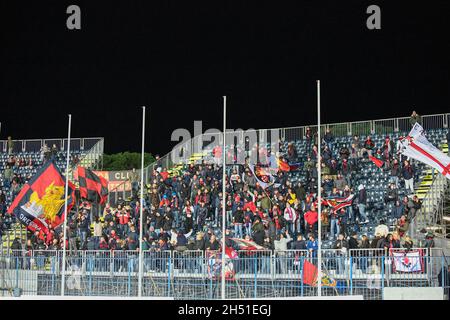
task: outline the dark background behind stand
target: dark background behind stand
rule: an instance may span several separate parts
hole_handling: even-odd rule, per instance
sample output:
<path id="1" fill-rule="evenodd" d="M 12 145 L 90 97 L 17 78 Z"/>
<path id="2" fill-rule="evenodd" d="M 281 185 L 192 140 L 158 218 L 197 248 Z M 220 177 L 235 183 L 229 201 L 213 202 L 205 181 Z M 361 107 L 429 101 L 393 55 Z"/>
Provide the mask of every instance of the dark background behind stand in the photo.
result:
<path id="1" fill-rule="evenodd" d="M 2 125 L 1 138 L 50 138 L 67 136 L 67 113 L 73 113 L 72 133 L 73 137 L 104 136 L 106 152 L 140 151 L 141 105 L 148 105 L 147 151 L 163 155 L 177 143 L 169 141 L 172 131 L 178 127 L 193 131 L 193 120 L 203 120 L 204 129 L 222 127 L 222 95 L 228 95 L 228 123 L 230 128 L 265 128 L 314 124 L 316 120 L 316 79 L 322 80 L 322 123 L 351 121 L 408 116 L 414 108 L 421 114 L 448 112 L 450 103 L 449 76 L 450 3 L 446 1 L 417 2 L 405 1 L 366 1 L 360 0 L 338 1 L 193 1 L 84 1 L 44 0 L 26 3 L 22 1 L 1 1 L 0 6 L 0 113 Z M 81 6 L 81 30 L 71 31 L 66 28 L 66 9 L 71 3 Z M 374 3 L 381 7 L 381 30 L 366 29 L 367 7 Z"/>

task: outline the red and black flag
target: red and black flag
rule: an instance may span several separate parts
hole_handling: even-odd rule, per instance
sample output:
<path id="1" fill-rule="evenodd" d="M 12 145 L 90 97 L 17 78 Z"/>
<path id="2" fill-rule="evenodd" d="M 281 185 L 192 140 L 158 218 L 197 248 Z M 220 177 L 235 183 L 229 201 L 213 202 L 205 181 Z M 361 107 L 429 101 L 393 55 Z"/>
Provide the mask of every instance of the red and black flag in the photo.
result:
<path id="1" fill-rule="evenodd" d="M 79 166 L 77 171 L 78 173 L 79 188 L 81 197 L 89 201 L 94 202 L 99 201 L 101 205 L 106 202 L 108 193 L 108 184 L 107 180 L 102 177 L 97 176 L 92 170 Z"/>
<path id="2" fill-rule="evenodd" d="M 33 231 L 41 231 L 47 235 L 49 227 L 55 228 L 63 223 L 65 216 L 64 210 L 65 198 L 65 178 L 53 161 L 47 161 L 39 170 L 28 183 L 23 186 L 20 192 L 14 200 L 8 210 L 8 214 L 14 214 L 20 221 L 23 224 Z M 69 181 L 68 186 L 69 186 L 67 204 L 67 211 L 69 212 L 75 202 L 75 185 Z"/>
<path id="3" fill-rule="evenodd" d="M 384 161 L 380 159 L 376 158 L 372 156 L 369 156 L 369 159 L 379 168 L 380 168 L 384 165 Z"/>

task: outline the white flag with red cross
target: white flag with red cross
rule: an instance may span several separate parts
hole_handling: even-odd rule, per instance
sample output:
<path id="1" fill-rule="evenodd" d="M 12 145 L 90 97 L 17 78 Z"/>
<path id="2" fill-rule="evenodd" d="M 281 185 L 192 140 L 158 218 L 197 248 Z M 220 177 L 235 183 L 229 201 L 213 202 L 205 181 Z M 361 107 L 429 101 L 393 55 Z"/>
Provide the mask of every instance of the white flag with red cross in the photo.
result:
<path id="1" fill-rule="evenodd" d="M 424 163 L 436 169 L 446 177 L 450 179 L 450 157 L 437 148 L 427 140 L 424 134 L 424 130 L 420 124 L 416 123 L 408 135 L 400 141 L 401 145 L 400 152 L 404 155 Z"/>

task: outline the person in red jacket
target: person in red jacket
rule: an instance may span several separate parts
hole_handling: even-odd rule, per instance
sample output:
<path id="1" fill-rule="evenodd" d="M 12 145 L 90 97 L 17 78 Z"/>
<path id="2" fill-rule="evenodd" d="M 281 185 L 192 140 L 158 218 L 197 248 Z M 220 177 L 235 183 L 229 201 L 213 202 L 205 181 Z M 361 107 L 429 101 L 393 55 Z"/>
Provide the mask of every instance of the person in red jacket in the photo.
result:
<path id="1" fill-rule="evenodd" d="M 128 223 L 130 220 L 130 216 L 131 218 L 129 211 L 125 210 L 121 210 L 117 212 L 116 216 L 118 220 L 118 227 L 121 233 L 121 235 L 126 235 L 128 232 Z"/>
<path id="2" fill-rule="evenodd" d="M 306 231 L 309 232 L 316 233 L 318 228 L 318 223 L 317 225 L 318 219 L 318 214 L 314 205 L 311 205 L 311 209 L 305 213 L 304 218 L 305 218 L 306 226 Z"/>

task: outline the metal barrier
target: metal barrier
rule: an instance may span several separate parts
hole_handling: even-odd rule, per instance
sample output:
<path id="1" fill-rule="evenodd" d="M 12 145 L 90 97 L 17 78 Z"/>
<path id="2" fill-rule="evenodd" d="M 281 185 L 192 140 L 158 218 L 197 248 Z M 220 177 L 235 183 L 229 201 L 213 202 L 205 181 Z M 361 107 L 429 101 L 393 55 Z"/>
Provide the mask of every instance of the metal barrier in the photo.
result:
<path id="1" fill-rule="evenodd" d="M 114 205 L 117 204 L 118 199 L 121 198 L 124 200 L 132 196 L 132 190 L 129 189 L 130 180 L 125 180 L 115 187 L 115 188 L 108 192 L 108 197 L 107 202 Z"/>
<path id="2" fill-rule="evenodd" d="M 447 275 L 448 263 L 441 249 L 429 249 L 409 249 L 407 257 L 404 249 L 395 249 L 388 252 L 377 249 L 361 249 L 344 252 L 340 250 L 323 250 L 323 272 L 330 281 L 322 283 L 322 296 L 363 295 L 366 300 L 383 299 L 383 289 L 390 287 L 442 287 L 447 294 L 449 287 Z M 304 250 L 270 251 L 239 251 L 235 258 L 226 258 L 226 298 L 231 299 L 239 298 L 292 297 L 304 297 L 317 295 L 317 287 L 306 281 L 305 266 L 317 266 L 317 257 Z M 221 290 L 221 251 L 193 251 L 179 248 L 173 251 L 159 251 L 154 249 L 143 252 L 142 296 L 174 297 L 176 299 L 219 299 Z M 66 285 L 65 294 L 72 296 L 138 296 L 139 263 L 139 251 L 105 251 L 88 251 L 68 252 L 66 270 Z M 59 295 L 62 275 L 62 251 L 12 251 L 0 256 L 0 283 L 2 295 L 10 295 L 17 287 L 23 295 Z"/>
<path id="3" fill-rule="evenodd" d="M 45 143 L 50 148 L 54 143 L 60 150 L 64 151 L 64 149 L 67 144 L 67 139 L 57 138 L 51 138 L 47 139 L 35 139 L 13 140 L 13 153 L 26 152 L 39 152 Z M 71 138 L 71 150 L 89 150 L 97 144 L 98 142 L 103 141 L 103 138 L 97 137 L 93 138 Z M 7 140 L 0 140 L 0 144 L 1 148 L 0 151 L 4 152 L 8 152 L 7 147 Z"/>
<path id="4" fill-rule="evenodd" d="M 396 132 L 408 132 L 411 128 L 410 117 L 395 118 L 350 122 L 325 124 L 321 126 L 322 131 L 324 135 L 326 129 L 330 129 L 335 136 L 349 136 L 353 135 L 366 136 L 372 134 L 384 134 Z M 239 141 L 244 142 L 243 136 L 254 131 L 260 142 L 262 137 L 270 131 L 277 133 L 281 141 L 295 141 L 305 139 L 306 128 L 309 127 L 312 133 L 317 132 L 317 126 L 313 125 L 308 126 L 304 126 L 266 129 L 255 130 L 237 131 L 229 134 L 227 131 L 227 140 L 229 145 L 233 145 L 236 142 L 234 137 L 237 137 Z M 175 164 L 186 163 L 181 160 L 174 164 L 173 159 L 179 158 L 180 149 L 176 149 L 167 154 L 145 168 L 145 180 L 148 184 L 151 176 L 151 172 L 158 167 L 165 168 L 170 168 Z M 422 125 L 425 130 L 445 128 L 448 128 L 449 113 L 443 114 L 426 115 L 422 116 Z M 197 150 L 195 146 L 201 146 L 201 141 L 210 141 L 212 136 L 222 142 L 222 134 L 208 134 L 204 133 L 194 137 L 187 141 L 184 145 L 189 147 L 193 150 Z"/>

